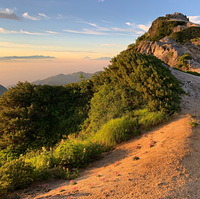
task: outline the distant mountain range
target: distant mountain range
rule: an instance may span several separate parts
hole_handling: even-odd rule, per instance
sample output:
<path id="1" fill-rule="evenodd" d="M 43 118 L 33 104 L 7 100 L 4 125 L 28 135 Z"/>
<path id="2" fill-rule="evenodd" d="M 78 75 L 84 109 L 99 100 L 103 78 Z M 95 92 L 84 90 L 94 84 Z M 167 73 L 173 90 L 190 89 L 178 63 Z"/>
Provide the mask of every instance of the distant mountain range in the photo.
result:
<path id="1" fill-rule="evenodd" d="M 3 87 L 5 86 L 0 85 L 0 96 L 5 92 L 7 91 L 7 88 Z"/>
<path id="2" fill-rule="evenodd" d="M 41 80 L 39 80 L 32 82 L 33 84 L 40 85 L 65 85 L 71 83 L 76 83 L 81 81 L 81 78 L 79 78 L 81 74 L 86 78 L 84 79 L 88 79 L 92 77 L 93 75 L 98 74 L 98 72 L 91 74 L 92 73 L 76 72 L 78 73 L 66 74 L 68 75 L 60 74 L 55 76 L 49 77 L 45 79 Z"/>

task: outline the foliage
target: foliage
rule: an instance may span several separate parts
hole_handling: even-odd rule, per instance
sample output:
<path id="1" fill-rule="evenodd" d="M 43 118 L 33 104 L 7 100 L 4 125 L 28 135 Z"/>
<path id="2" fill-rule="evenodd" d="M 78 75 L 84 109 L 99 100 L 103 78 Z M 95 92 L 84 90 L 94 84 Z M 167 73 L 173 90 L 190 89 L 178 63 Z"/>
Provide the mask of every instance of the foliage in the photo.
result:
<path id="1" fill-rule="evenodd" d="M 144 34 L 136 39 L 136 46 L 142 41 L 146 40 L 150 40 L 150 36 L 149 38 L 148 33 L 144 33 Z"/>
<path id="2" fill-rule="evenodd" d="M 174 28 L 180 25 L 185 25 L 185 22 L 181 21 L 168 21 L 167 18 L 163 17 L 159 17 L 153 22 L 148 32 L 137 38 L 136 43 L 137 46 L 141 41 L 149 40 L 154 41 L 158 41 L 166 36 L 168 36 L 172 34 Z"/>
<path id="3" fill-rule="evenodd" d="M 200 27 L 190 27 L 188 28 L 187 28 L 181 31 L 172 33 L 170 36 L 170 38 L 174 39 L 177 43 L 182 44 L 182 45 L 186 43 L 184 42 L 191 41 L 189 40 L 194 39 L 200 37 Z"/>
<path id="4" fill-rule="evenodd" d="M 63 135 L 67 135 L 73 132 L 79 132 L 81 124 L 87 116 L 88 108 L 88 104 L 93 94 L 91 87 L 91 82 L 82 82 L 78 84 L 71 84 L 64 87 L 62 86 L 50 86 L 46 85 L 42 86 L 40 85 L 36 86 L 27 82 L 24 83 L 20 82 L 14 87 L 8 90 L 0 99 L 0 108 L 2 109 L 0 113 L 0 148 L 5 149 L 12 150 L 20 154 L 27 150 L 29 148 L 40 148 L 44 146 L 50 147 L 62 139 Z"/>
<path id="5" fill-rule="evenodd" d="M 98 142 L 102 143 L 103 146 L 107 148 L 108 147 L 113 147 L 122 142 L 127 140 L 131 137 L 138 135 L 140 132 L 138 129 L 138 123 L 136 118 L 122 117 L 123 118 L 112 119 L 104 125 L 103 125 L 99 131 L 95 134 L 93 139 L 97 140 Z"/>
<path id="6" fill-rule="evenodd" d="M 33 181 L 32 177 L 33 169 L 34 169 L 30 163 L 26 163 L 21 157 L 20 159 L 14 160 L 11 161 L 3 165 L 0 169 L 0 194 L 7 192 L 7 190 L 11 190 L 10 191 L 22 188 L 29 186 L 32 182 Z"/>
<path id="7" fill-rule="evenodd" d="M 59 164 L 66 168 L 72 169 L 73 168 L 78 168 L 85 167 L 88 163 L 100 158 L 101 157 L 102 147 L 97 142 L 93 142 L 88 139 L 84 140 L 73 139 L 69 139 L 59 144 L 54 151 L 54 156 Z"/>
<path id="8" fill-rule="evenodd" d="M 119 143 L 139 134 L 140 129 L 148 128 L 161 122 L 169 115 L 178 110 L 179 106 L 179 95 L 182 91 L 178 82 L 160 60 L 152 56 L 136 53 L 133 48 L 122 52 L 111 60 L 111 64 L 102 72 L 87 81 L 83 79 L 80 83 L 63 86 L 34 85 L 27 82 L 23 83 L 19 81 L 18 85 L 8 90 L 0 99 L 0 156 L 0 187 L 3 193 L 12 190 L 25 187 L 29 184 L 35 181 L 52 178 L 73 178 L 77 176 L 77 172 L 71 172 L 75 169 L 85 167 L 88 163 L 100 158 L 103 151 L 113 147 Z"/>
<path id="9" fill-rule="evenodd" d="M 158 41 L 166 36 L 169 36 L 172 32 L 173 28 L 179 25 L 185 25 L 185 22 L 181 21 L 174 21 L 160 20 L 157 25 L 156 27 L 156 31 L 154 35 L 151 36 L 151 40 L 154 41 Z M 153 24 L 152 25 L 153 27 Z M 150 29 L 151 31 L 151 28 Z"/>
<path id="10" fill-rule="evenodd" d="M 200 73 L 193 71 L 182 71 L 182 70 L 177 68 L 173 68 L 173 69 L 178 70 L 182 72 L 191 74 L 196 76 L 200 76 Z"/>
<path id="11" fill-rule="evenodd" d="M 179 61 L 178 62 L 177 67 L 182 70 L 188 70 L 189 69 L 188 60 L 192 59 L 191 58 L 191 55 L 188 53 L 184 54 L 183 55 L 179 57 Z"/>
<path id="12" fill-rule="evenodd" d="M 189 124 L 193 127 L 197 127 L 199 124 L 199 122 L 197 120 L 193 119 Z"/>
<path id="13" fill-rule="evenodd" d="M 87 130 L 89 132 L 91 128 L 93 131 L 97 131 L 100 127 L 113 118 L 116 118 L 122 116 L 129 109 L 130 109 L 128 100 L 126 100 L 130 97 L 129 93 L 124 90 L 120 84 L 117 84 L 112 86 L 109 84 L 105 84 L 100 87 L 99 92 L 95 93 L 94 96 L 91 100 L 91 108 L 89 114 L 89 119 L 91 122 Z"/>
<path id="14" fill-rule="evenodd" d="M 87 121 L 85 121 L 85 127 L 88 132 L 97 131 L 103 125 L 112 119 L 121 117 L 134 110 L 144 108 L 146 107 L 150 112 L 159 111 L 170 114 L 178 110 L 179 95 L 182 91 L 178 81 L 173 76 L 168 69 L 163 66 L 161 61 L 154 57 L 134 52 L 134 48 L 121 52 L 118 56 L 112 59 L 111 64 L 107 69 L 106 67 L 103 77 L 107 82 L 100 86 L 99 91 L 97 91 L 91 101 L 91 107 Z"/>
<path id="15" fill-rule="evenodd" d="M 15 153 L 5 149 L 4 150 L 0 150 L 0 167 L 6 163 L 7 162 L 12 160 L 17 159 L 18 155 L 18 154 Z"/>

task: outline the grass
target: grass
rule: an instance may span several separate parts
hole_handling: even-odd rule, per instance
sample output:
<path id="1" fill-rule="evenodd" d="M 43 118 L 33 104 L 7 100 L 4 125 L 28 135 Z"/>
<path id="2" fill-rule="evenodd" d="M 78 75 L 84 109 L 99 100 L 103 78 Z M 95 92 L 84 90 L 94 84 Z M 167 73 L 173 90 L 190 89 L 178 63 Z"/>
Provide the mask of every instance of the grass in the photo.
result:
<path id="1" fill-rule="evenodd" d="M 140 130 L 139 132 L 138 129 L 137 119 L 135 118 L 122 117 L 122 118 L 113 119 L 108 122 L 104 125 L 102 127 L 95 135 L 94 138 L 104 146 L 110 148 L 115 146 L 120 143 L 129 139 L 129 138 L 137 135 L 140 134 Z"/>
<path id="2" fill-rule="evenodd" d="M 48 150 L 44 148 L 41 150 L 28 153 L 18 159 L 11 160 L 2 166 L 0 168 L 0 195 L 18 189 L 26 188 L 32 183 L 36 181 L 53 178 L 75 179 L 78 175 L 78 169 L 86 166 L 87 164 L 100 158 L 103 151 L 108 151 L 120 143 L 140 134 L 140 129 L 144 129 L 158 124 L 167 118 L 160 112 L 150 112 L 146 109 L 136 110 L 132 116 L 125 116 L 120 118 L 112 119 L 100 128 L 100 130 L 92 134 L 84 135 L 84 138 L 80 136 L 78 137 L 72 136 L 65 140 L 63 140 L 52 149 Z"/>
<path id="3" fill-rule="evenodd" d="M 138 117 L 138 122 L 139 126 L 143 128 L 143 129 L 147 129 L 151 127 L 159 124 L 167 120 L 169 118 L 161 112 L 150 112 L 146 109 L 141 109 L 136 111 L 135 110 L 134 115 Z"/>

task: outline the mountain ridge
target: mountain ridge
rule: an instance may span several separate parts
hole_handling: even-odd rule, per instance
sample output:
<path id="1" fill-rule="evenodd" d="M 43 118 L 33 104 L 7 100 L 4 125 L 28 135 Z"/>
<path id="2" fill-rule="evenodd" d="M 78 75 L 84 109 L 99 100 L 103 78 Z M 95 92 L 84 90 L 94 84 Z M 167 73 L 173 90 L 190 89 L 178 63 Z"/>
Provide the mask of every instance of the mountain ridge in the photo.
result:
<path id="1" fill-rule="evenodd" d="M 147 33 L 138 38 L 134 47 L 136 51 L 142 53 L 155 56 L 163 61 L 171 67 L 175 67 L 183 70 L 187 70 L 191 71 L 200 72 L 200 25 L 190 22 L 186 15 L 179 13 L 175 12 L 174 14 L 168 14 L 164 17 L 158 17 L 152 24 Z"/>
<path id="2" fill-rule="evenodd" d="M 31 83 L 38 85 L 46 85 L 44 84 L 51 85 L 65 85 L 71 83 L 76 83 L 81 81 L 80 75 L 82 74 L 85 79 L 88 79 L 92 77 L 93 75 L 98 74 L 98 72 L 94 73 L 87 73 L 80 71 L 81 72 L 77 72 L 70 74 L 60 74 L 53 76 L 51 76 L 42 80 L 38 80 Z"/>

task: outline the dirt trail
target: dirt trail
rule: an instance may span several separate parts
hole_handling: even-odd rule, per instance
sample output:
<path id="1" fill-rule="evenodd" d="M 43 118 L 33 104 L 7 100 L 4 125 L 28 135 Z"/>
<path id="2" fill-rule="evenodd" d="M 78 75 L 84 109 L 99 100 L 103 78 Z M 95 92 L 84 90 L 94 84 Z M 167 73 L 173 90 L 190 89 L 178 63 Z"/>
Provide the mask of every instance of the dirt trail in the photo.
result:
<path id="1" fill-rule="evenodd" d="M 200 119 L 200 108 L 199 104 L 200 96 L 200 78 L 192 75 L 183 73 L 172 69 L 173 74 L 184 83 L 183 87 L 187 94 L 182 97 L 181 105 L 182 109 L 179 115 L 175 116 L 171 121 L 156 127 L 144 135 L 139 136 L 127 142 L 120 145 L 113 151 L 105 154 L 102 159 L 91 164 L 85 169 L 80 172 L 80 177 L 76 179 L 77 185 L 70 185 L 69 181 L 61 181 L 49 182 L 48 188 L 52 190 L 47 193 L 34 189 L 27 193 L 20 193 L 22 198 L 31 199 L 44 199 L 49 198 L 53 199 L 72 198 L 79 198 L 77 199 L 88 198 L 94 199 L 101 198 L 110 198 L 114 199 L 129 198 L 153 199 L 176 198 L 185 198 L 200 199 L 200 127 L 194 128 L 189 124 L 193 119 L 191 115 L 196 116 L 196 120 Z M 139 160 L 132 160 L 135 156 L 139 157 Z M 149 144 L 153 144 L 152 148 Z"/>

